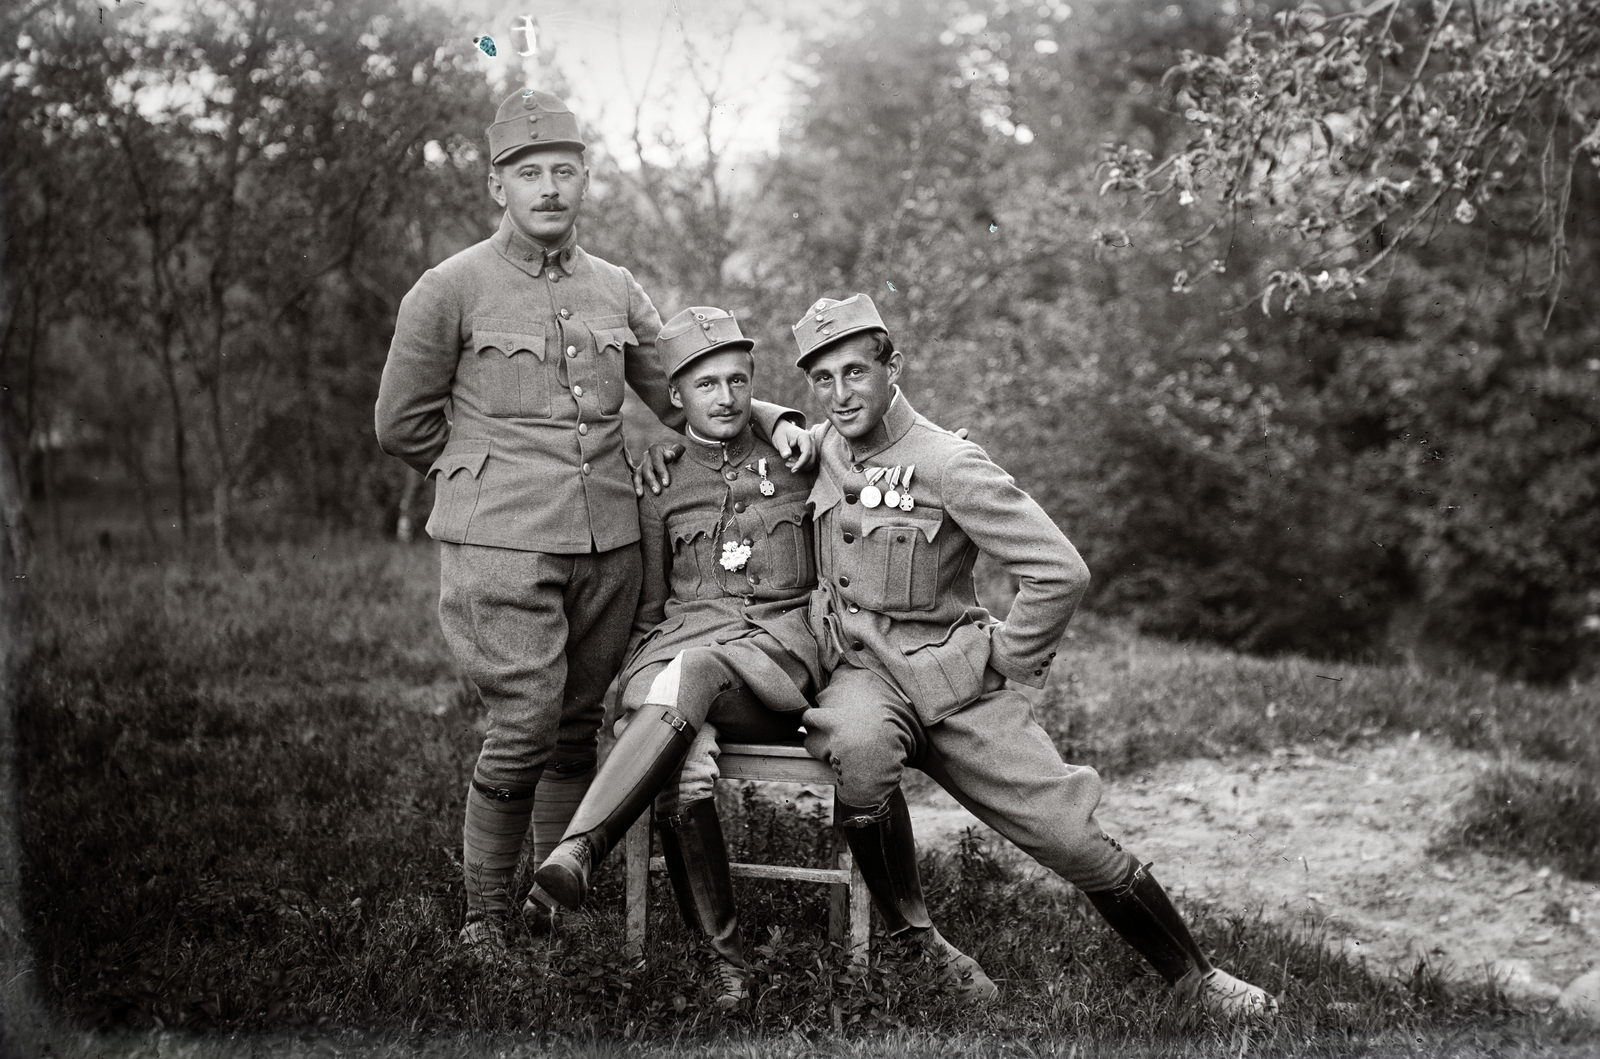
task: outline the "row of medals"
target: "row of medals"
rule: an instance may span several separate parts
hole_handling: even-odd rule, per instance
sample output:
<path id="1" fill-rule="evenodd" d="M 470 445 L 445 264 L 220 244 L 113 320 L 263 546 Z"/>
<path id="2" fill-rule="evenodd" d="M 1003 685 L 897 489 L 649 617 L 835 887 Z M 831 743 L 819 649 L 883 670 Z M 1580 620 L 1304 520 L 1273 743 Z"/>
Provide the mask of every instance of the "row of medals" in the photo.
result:
<path id="1" fill-rule="evenodd" d="M 910 491 L 912 476 L 915 469 L 914 465 L 868 468 L 863 472 L 868 483 L 859 493 L 860 501 L 865 508 L 873 509 L 882 505 L 908 512 L 916 506 Z M 883 483 L 887 488 L 879 489 L 879 483 Z"/>

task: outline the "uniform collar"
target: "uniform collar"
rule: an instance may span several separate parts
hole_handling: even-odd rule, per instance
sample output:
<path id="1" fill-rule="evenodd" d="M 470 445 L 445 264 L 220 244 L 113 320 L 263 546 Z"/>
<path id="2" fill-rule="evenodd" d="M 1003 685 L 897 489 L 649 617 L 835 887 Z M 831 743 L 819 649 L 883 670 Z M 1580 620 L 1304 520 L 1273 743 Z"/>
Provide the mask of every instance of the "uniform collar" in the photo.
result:
<path id="1" fill-rule="evenodd" d="M 719 470 L 726 464 L 736 464 L 748 458 L 754 449 L 754 435 L 748 423 L 742 433 L 728 442 L 707 441 L 694 434 L 691 429 L 686 428 L 688 456 L 696 462 L 710 469 Z"/>
<path id="2" fill-rule="evenodd" d="M 491 240 L 496 249 L 510 262 L 536 278 L 546 268 L 558 268 L 568 276 L 575 271 L 577 257 L 582 252 L 577 244 L 575 225 L 567 234 L 559 246 L 549 249 L 543 247 L 516 228 L 507 214 L 503 216 L 499 228 Z"/>
<path id="3" fill-rule="evenodd" d="M 846 447 L 852 456 L 852 462 L 860 462 L 870 459 L 899 441 L 909 430 L 915 421 L 916 413 L 902 393 L 899 387 L 895 385 L 893 398 L 881 421 L 873 430 L 863 437 L 854 441 L 846 440 Z"/>

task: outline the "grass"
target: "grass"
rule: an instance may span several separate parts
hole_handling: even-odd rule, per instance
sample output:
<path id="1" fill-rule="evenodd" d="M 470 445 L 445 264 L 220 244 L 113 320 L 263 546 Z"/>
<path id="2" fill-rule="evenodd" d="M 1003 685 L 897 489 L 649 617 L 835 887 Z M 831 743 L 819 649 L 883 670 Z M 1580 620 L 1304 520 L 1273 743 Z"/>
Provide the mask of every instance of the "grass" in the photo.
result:
<path id="1" fill-rule="evenodd" d="M 983 1054 L 1010 1041 L 1088 1041 L 1083 1054 L 1240 1054 L 1239 1040 L 1183 1022 L 1160 985 L 1070 890 L 1031 879 L 1014 860 L 969 846 L 924 858 L 935 918 L 1003 984 L 1003 1002 L 978 1016 L 951 1007 L 920 964 L 880 942 L 866 980 L 849 980 L 825 937 L 824 890 L 799 884 L 741 885 L 742 917 L 760 959 L 759 1000 L 749 1011 L 719 1017 L 702 1004 L 700 965 L 664 889 L 657 892 L 653 947 L 642 965 L 622 958 L 621 879 L 615 860 L 602 870 L 591 911 L 571 919 L 557 943 L 521 937 L 516 971 L 492 974 L 465 961 L 451 943 L 463 909 L 458 864 L 461 803 L 478 737 L 476 700 L 458 681 L 436 626 L 434 549 L 329 536 L 301 544 L 250 544 L 232 571 L 195 561 L 97 553 L 47 557 L 30 578 L 31 653 L 19 691 L 23 906 L 40 994 L 58 1017 L 57 1053 L 104 1049 L 129 1028 L 166 1033 L 163 1056 L 196 1033 L 272 1034 L 292 1052 L 302 1032 L 344 1034 L 353 1050 L 410 1047 L 454 1053 L 560 1044 L 582 1055 L 694 1046 L 742 1054 L 740 1041 L 792 1041 L 797 1054 L 945 1054 Z M 1547 731 L 1533 744 L 1584 762 L 1595 747 L 1560 730 L 1558 708 L 1571 696 L 1479 681 L 1340 667 L 1344 681 L 1324 688 L 1308 662 L 1251 660 L 1154 644 L 1086 623 L 1039 712 L 1065 750 L 1114 773 L 1181 756 L 1326 739 L 1374 739 L 1416 727 L 1463 739 Z M 1251 1047 L 1284 1054 L 1400 1053 L 1417 1040 L 1515 1052 L 1530 1042 L 1559 1049 L 1587 1039 L 1574 1027 L 1518 1013 L 1491 983 L 1446 982 L 1424 965 L 1403 978 L 1379 977 L 1326 952 L 1311 922 L 1291 930 L 1227 909 L 1188 904 L 1199 937 L 1229 967 L 1282 993 L 1284 1014 L 1272 1036 Z M 727 824 L 736 856 L 827 856 L 816 825 L 761 800 L 733 804 Z"/>

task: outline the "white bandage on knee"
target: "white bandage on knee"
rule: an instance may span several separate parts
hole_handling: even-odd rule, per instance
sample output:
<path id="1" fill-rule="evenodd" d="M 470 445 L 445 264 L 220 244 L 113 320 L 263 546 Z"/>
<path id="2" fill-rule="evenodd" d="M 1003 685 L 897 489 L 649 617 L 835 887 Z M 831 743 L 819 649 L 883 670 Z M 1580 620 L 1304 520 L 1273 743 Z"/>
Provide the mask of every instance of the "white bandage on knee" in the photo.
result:
<path id="1" fill-rule="evenodd" d="M 654 679 L 645 699 L 645 704 L 673 707 L 677 707 L 679 698 L 682 668 L 682 655 L 680 654 L 671 659 L 665 668 Z"/>

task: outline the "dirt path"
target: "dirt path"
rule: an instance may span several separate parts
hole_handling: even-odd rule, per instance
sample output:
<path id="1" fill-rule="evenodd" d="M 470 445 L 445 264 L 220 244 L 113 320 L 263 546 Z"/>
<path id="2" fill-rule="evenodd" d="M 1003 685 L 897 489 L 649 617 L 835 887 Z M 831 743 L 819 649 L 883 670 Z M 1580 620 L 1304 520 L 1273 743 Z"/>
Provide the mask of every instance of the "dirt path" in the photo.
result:
<path id="1" fill-rule="evenodd" d="M 1600 964 L 1600 885 L 1575 881 L 1540 866 L 1472 853 L 1441 862 L 1426 850 L 1490 759 L 1417 738 L 1373 749 L 1326 752 L 1278 752 L 1271 757 L 1189 761 L 1162 766 L 1139 778 L 1108 784 L 1099 817 L 1105 827 L 1144 859 L 1155 861 L 1157 875 L 1171 892 L 1243 910 L 1260 908 L 1269 919 L 1325 929 L 1329 942 L 1367 960 L 1376 970 L 1409 969 L 1421 954 L 1453 976 L 1481 976 L 1493 970 L 1514 996 L 1551 1001 L 1577 975 Z M 932 784 L 919 786 L 911 801 L 920 843 L 953 844 L 966 826 L 1001 840 Z"/>

